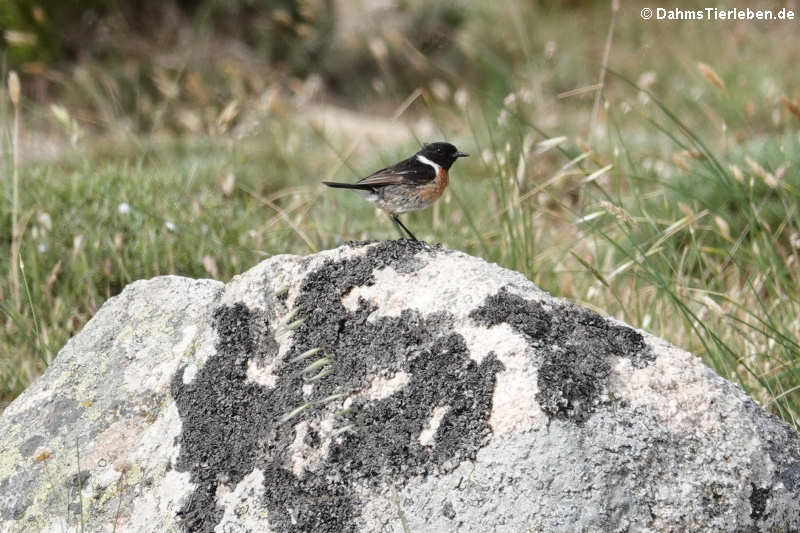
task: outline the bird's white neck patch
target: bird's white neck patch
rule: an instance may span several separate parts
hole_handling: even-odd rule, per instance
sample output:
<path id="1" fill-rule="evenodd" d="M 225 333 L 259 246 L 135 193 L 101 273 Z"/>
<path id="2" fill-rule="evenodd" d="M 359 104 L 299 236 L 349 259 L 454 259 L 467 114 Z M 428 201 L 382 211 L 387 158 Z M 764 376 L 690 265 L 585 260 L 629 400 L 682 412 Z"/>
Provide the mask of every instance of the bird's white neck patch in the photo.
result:
<path id="1" fill-rule="evenodd" d="M 417 160 L 422 163 L 430 166 L 434 168 L 434 169 L 438 174 L 438 172 L 441 167 L 441 166 L 430 160 L 424 156 L 422 155 L 417 155 Z"/>

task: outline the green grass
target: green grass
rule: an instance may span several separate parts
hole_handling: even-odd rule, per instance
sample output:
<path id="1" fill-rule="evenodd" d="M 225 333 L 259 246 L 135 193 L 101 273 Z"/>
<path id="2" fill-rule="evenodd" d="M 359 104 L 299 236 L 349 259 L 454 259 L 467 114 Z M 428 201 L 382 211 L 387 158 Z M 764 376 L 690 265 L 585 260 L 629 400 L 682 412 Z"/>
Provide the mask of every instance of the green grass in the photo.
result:
<path id="1" fill-rule="evenodd" d="M 778 99 L 783 94 L 796 100 L 800 77 L 781 41 L 792 28 L 739 24 L 735 36 L 706 31 L 695 24 L 641 24 L 630 5 L 619 11 L 610 64 L 616 73 L 608 73 L 598 130 L 588 131 L 594 93 L 562 94 L 596 83 L 608 24 L 607 6 L 540 11 L 475 3 L 454 42 L 482 74 L 477 81 L 464 82 L 446 64 L 428 64 L 447 91 L 426 87 L 397 122 L 387 118 L 382 125 L 408 134 L 386 143 L 379 134 L 335 124 L 319 127 L 313 109 L 289 105 L 267 107 L 243 100 L 234 127 L 191 136 L 158 131 L 142 136 L 114 127 L 108 141 L 89 132 L 81 138 L 68 123 L 62 136 L 75 142 L 53 161 L 28 162 L 21 170 L 20 218 L 25 226 L 21 249 L 25 284 L 19 309 L 11 304 L 7 254 L 0 256 L 3 317 L 0 321 L 0 401 L 12 399 L 40 373 L 67 339 L 76 333 L 107 299 L 133 280 L 169 273 L 226 280 L 272 254 L 308 254 L 349 240 L 398 238 L 390 221 L 351 192 L 326 190 L 318 184 L 323 179 L 353 180 L 414 151 L 423 119 L 431 121 L 426 141 L 445 137 L 474 156 L 456 163 L 448 194 L 431 209 L 407 216 L 407 225 L 418 236 L 520 271 L 545 290 L 594 308 L 649 331 L 695 353 L 718 372 L 751 392 L 763 406 L 797 427 L 800 402 L 800 224 L 800 123 Z M 727 86 L 724 91 L 715 87 L 695 66 L 700 61 L 710 64 Z M 54 123 L 40 107 L 27 106 L 24 115 L 37 124 Z M 0 205 L 0 235 L 10 235 L 10 201 Z M 105 123 L 124 124 L 111 102 L 103 104 Z M 397 110 L 408 94 L 386 99 L 385 108 Z M 635 88 L 628 79 L 648 85 L 649 95 Z M 666 40 L 683 46 L 659 46 Z"/>

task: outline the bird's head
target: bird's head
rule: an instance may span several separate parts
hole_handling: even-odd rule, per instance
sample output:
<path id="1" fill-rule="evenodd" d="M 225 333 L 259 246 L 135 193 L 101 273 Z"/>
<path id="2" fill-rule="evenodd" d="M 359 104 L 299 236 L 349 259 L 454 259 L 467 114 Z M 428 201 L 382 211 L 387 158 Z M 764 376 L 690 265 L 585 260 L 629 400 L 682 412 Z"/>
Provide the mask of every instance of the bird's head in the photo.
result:
<path id="1" fill-rule="evenodd" d="M 456 160 L 461 157 L 468 157 L 469 154 L 461 152 L 452 144 L 445 142 L 436 142 L 424 144 L 422 149 L 418 153 L 433 162 L 448 170 Z"/>

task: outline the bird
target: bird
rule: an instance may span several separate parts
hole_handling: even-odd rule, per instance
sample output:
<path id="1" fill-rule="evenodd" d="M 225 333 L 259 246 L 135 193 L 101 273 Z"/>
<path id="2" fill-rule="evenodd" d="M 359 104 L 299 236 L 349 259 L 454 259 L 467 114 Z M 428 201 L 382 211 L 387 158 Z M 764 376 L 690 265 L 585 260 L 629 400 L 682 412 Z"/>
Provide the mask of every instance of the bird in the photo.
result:
<path id="1" fill-rule="evenodd" d="M 417 241 L 416 236 L 397 218 L 400 214 L 425 208 L 440 198 L 449 182 L 449 170 L 456 160 L 470 155 L 459 151 L 453 144 L 445 142 L 425 143 L 420 151 L 412 156 L 393 165 L 379 170 L 353 184 L 327 181 L 321 182 L 329 187 L 351 189 L 363 191 L 365 199 L 388 214 L 402 236 L 408 235 L 412 241 Z"/>

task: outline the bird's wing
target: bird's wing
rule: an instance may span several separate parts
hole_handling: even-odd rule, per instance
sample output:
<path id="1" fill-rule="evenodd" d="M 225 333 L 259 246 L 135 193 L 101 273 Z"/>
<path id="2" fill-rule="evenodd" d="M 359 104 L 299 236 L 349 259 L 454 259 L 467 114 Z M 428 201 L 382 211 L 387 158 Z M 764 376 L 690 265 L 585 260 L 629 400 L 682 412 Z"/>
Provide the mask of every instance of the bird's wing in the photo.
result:
<path id="1" fill-rule="evenodd" d="M 429 165 L 419 162 L 414 158 L 410 158 L 393 166 L 382 169 L 358 181 L 357 184 L 379 187 L 388 185 L 407 184 L 414 184 L 419 185 L 427 183 L 435 179 L 436 175 L 434 168 Z"/>

